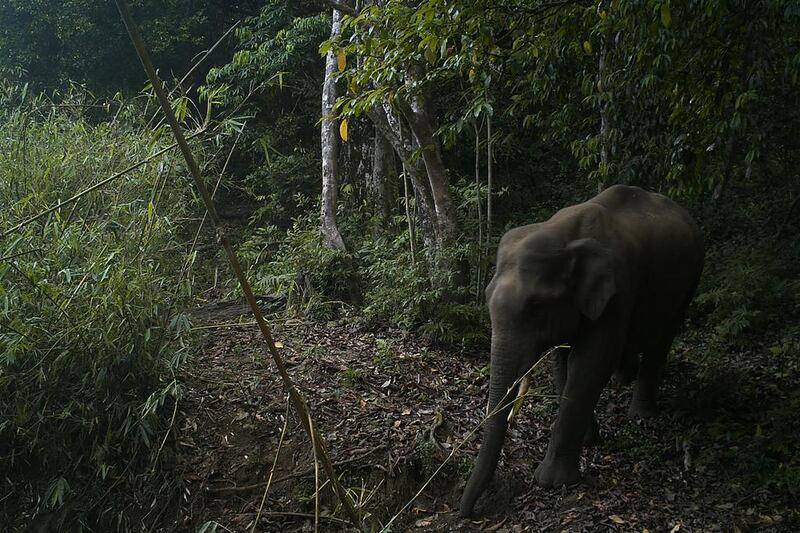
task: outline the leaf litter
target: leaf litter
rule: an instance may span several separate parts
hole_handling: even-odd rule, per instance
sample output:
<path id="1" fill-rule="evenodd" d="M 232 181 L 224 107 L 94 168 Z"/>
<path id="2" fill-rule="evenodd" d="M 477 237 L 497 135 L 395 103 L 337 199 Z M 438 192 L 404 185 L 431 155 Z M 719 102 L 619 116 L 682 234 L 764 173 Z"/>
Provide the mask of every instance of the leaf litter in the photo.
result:
<path id="1" fill-rule="evenodd" d="M 697 362 L 697 353 L 707 349 L 698 335 L 679 344 L 668 367 L 660 417 L 638 422 L 625 415 L 630 389 L 608 386 L 597 409 L 603 442 L 583 451 L 581 485 L 548 491 L 533 485 L 533 470 L 544 455 L 556 406 L 551 394 L 549 371 L 541 372 L 532 383 L 545 394 L 529 399 L 509 431 L 495 480 L 477 505 L 475 520 L 458 519 L 458 501 L 480 443 L 479 433 L 464 445 L 393 527 L 392 531 L 793 531 L 799 529 L 798 488 L 800 422 L 782 411 L 800 405 L 800 363 L 776 360 L 768 350 L 728 354 L 713 363 Z M 288 319 L 273 327 L 298 388 L 303 392 L 344 484 L 377 524 L 385 524 L 408 500 L 484 416 L 488 382 L 488 354 L 431 347 L 407 332 L 395 330 L 367 331 L 347 323 Z M 178 453 L 173 468 L 184 484 L 184 500 L 163 528 L 197 532 L 204 524 L 217 523 L 231 531 L 249 531 L 257 514 L 275 456 L 286 411 L 285 393 L 253 327 L 228 327 L 207 335 L 180 378 L 184 388 L 175 435 Z M 314 469 L 310 443 L 292 411 L 256 531 L 312 531 L 314 526 Z M 321 516 L 324 531 L 348 529 L 333 497 L 323 488 Z"/>

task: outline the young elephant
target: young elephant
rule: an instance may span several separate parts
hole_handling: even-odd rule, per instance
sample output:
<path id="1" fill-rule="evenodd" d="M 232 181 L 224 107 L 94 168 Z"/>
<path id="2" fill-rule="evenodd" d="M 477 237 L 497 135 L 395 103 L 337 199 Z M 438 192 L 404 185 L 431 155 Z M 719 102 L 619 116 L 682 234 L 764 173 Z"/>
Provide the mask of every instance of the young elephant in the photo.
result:
<path id="1" fill-rule="evenodd" d="M 601 392 L 615 371 L 626 381 L 637 378 L 629 413 L 635 416 L 649 416 L 656 412 L 656 393 L 668 351 L 698 283 L 703 266 L 704 248 L 701 231 L 688 213 L 667 197 L 634 187 L 617 185 L 609 188 L 587 202 L 560 210 L 548 221 L 513 229 L 503 236 L 498 251 L 496 274 L 485 291 L 492 324 L 489 411 L 510 403 L 517 391 L 509 389 L 548 348 L 566 343 L 572 350 L 560 349 L 554 355 L 555 384 L 561 401 L 546 455 L 535 472 L 535 481 L 543 487 L 556 487 L 579 481 L 579 458 L 585 437 L 588 441 L 597 428 L 593 412 Z M 460 515 L 471 516 L 476 501 L 493 477 L 507 429 L 508 405 L 487 420 L 479 455 L 461 501 Z"/>

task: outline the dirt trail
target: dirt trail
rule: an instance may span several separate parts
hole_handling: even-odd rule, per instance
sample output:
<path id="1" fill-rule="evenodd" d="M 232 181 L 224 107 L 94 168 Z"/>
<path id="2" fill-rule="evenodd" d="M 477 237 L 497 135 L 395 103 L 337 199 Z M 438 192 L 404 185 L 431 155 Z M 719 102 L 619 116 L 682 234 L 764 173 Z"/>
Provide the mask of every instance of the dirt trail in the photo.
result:
<path id="1" fill-rule="evenodd" d="M 603 443 L 583 452 L 584 483 L 574 488 L 551 492 L 532 485 L 533 472 L 546 447 L 555 404 L 551 397 L 529 401 L 508 436 L 496 480 L 478 506 L 479 520 L 461 521 L 454 510 L 480 440 L 479 434 L 463 447 L 403 515 L 392 530 L 485 531 L 791 531 L 800 529 L 797 505 L 800 459 L 798 449 L 800 394 L 800 367 L 787 356 L 779 366 L 761 364 L 771 353 L 739 355 L 718 363 L 725 371 L 709 371 L 692 362 L 693 352 L 705 349 L 698 340 L 678 344 L 670 362 L 664 400 L 665 415 L 650 422 L 634 422 L 625 415 L 629 390 L 607 389 L 599 407 Z M 274 334 L 299 388 L 303 391 L 346 485 L 382 525 L 394 515 L 479 421 L 485 407 L 488 357 L 431 349 L 399 331 L 363 332 L 344 323 L 288 320 L 275 325 Z M 258 512 L 285 420 L 286 403 L 281 382 L 261 348 L 261 340 L 253 327 L 209 329 L 202 346 L 181 377 L 185 391 L 176 425 L 179 453 L 176 471 L 187 487 L 176 528 L 191 532 L 212 521 L 229 531 L 248 531 Z M 313 531 L 314 477 L 311 447 L 292 412 L 257 531 Z M 326 490 L 321 491 L 322 531 L 343 529 L 343 516 Z M 544 396 L 551 393 L 547 368 L 536 379 Z"/>

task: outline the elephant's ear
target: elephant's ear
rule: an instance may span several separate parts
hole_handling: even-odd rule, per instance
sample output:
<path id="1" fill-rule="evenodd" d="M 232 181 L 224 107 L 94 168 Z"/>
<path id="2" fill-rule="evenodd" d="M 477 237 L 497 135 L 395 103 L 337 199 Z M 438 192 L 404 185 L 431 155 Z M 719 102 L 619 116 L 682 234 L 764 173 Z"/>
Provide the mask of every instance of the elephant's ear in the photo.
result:
<path id="1" fill-rule="evenodd" d="M 606 306 L 617 290 L 615 280 L 611 252 L 594 239 L 583 238 L 571 242 L 566 246 L 572 257 L 572 275 L 575 288 L 575 295 L 576 303 L 581 313 L 592 320 L 596 320 L 602 313 Z"/>

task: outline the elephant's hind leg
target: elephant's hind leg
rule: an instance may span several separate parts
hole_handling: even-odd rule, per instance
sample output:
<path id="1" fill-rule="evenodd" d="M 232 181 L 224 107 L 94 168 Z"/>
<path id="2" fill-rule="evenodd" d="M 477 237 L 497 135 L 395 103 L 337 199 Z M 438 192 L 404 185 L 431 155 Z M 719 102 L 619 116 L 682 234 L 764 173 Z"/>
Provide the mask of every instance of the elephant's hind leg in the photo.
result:
<path id="1" fill-rule="evenodd" d="M 638 375 L 634 387 L 631 401 L 628 411 L 630 416 L 637 418 L 652 418 L 658 414 L 657 400 L 658 392 L 663 376 L 667 358 L 678 328 L 677 324 L 668 330 L 661 340 L 642 354 Z"/>
<path id="2" fill-rule="evenodd" d="M 671 344 L 671 339 L 669 343 L 663 343 L 656 349 L 651 350 L 643 354 L 637 379 L 634 386 L 632 398 L 628 411 L 629 415 L 636 418 L 650 418 L 658 415 L 657 400 L 658 389 L 661 381 L 666 360 Z"/>
<path id="3" fill-rule="evenodd" d="M 677 315 L 670 321 L 661 335 L 660 340 L 644 351 L 642 355 L 637 378 L 628 412 L 630 416 L 638 418 L 649 418 L 658 415 L 657 398 L 658 390 L 662 380 L 667 358 L 684 317 L 694 291 L 693 289 L 686 298 Z"/>

